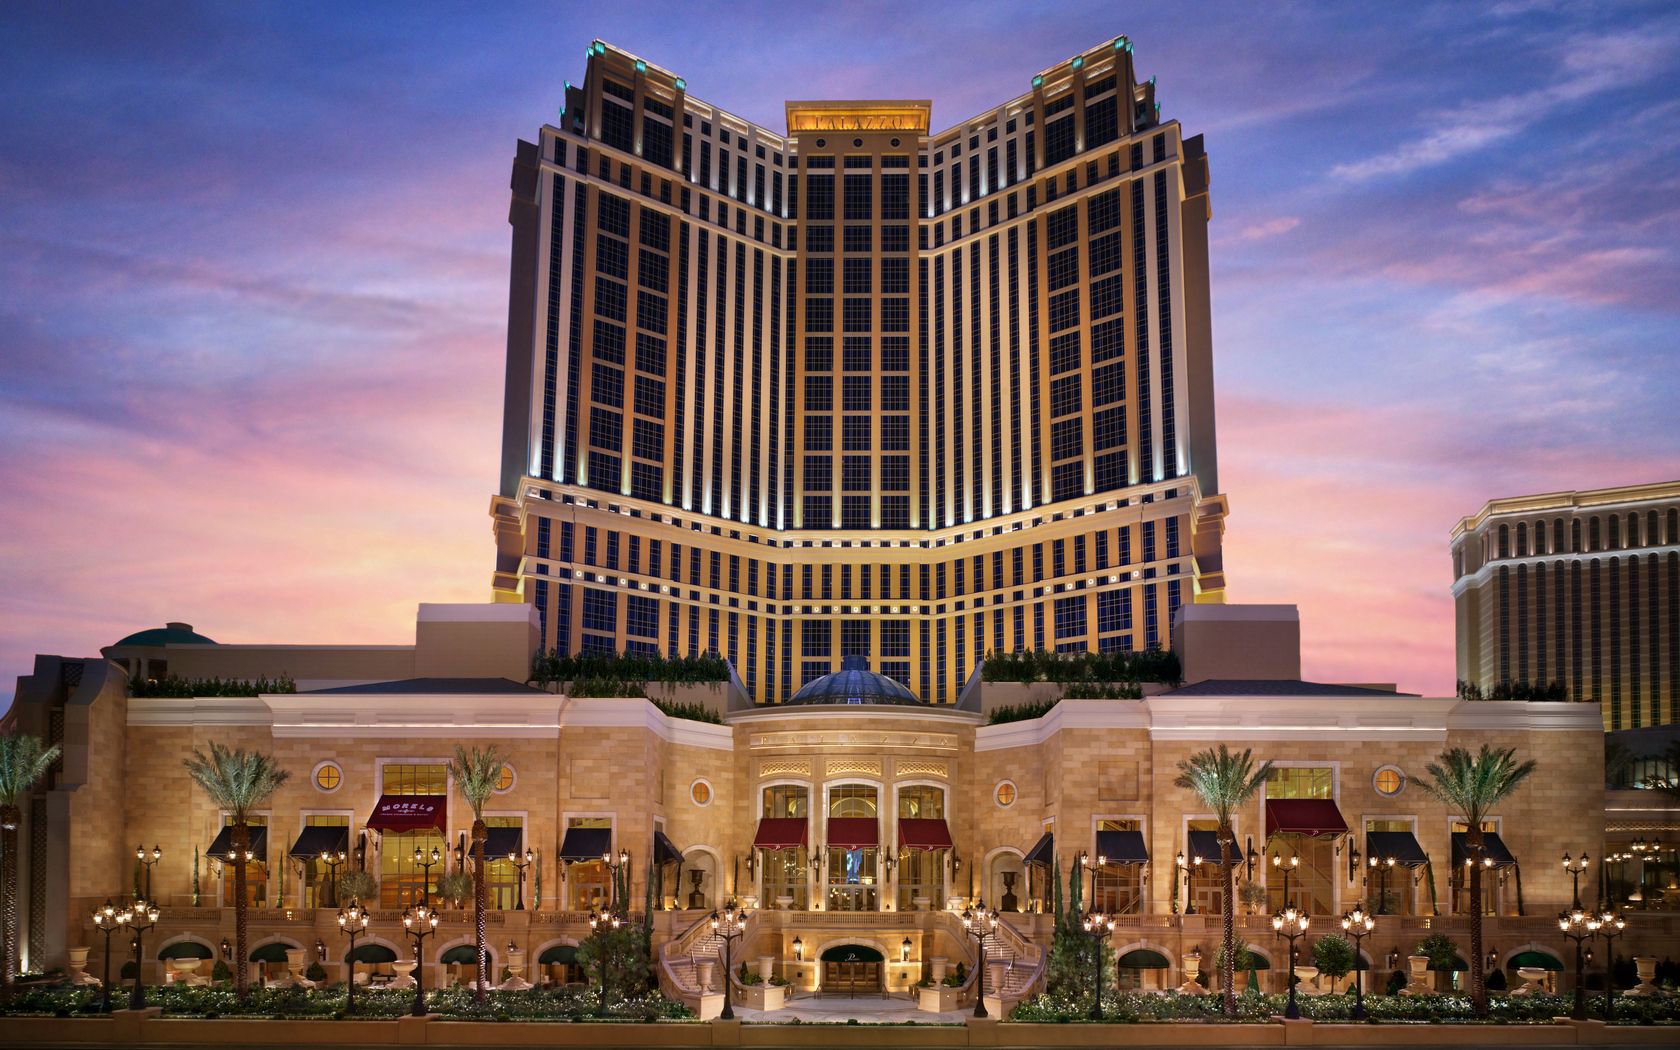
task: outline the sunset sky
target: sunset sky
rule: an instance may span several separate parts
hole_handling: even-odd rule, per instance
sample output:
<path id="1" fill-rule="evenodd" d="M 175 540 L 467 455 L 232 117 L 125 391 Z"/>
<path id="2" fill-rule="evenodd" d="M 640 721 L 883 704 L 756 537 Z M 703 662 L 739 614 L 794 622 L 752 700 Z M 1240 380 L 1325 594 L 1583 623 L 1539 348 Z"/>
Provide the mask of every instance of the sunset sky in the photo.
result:
<path id="1" fill-rule="evenodd" d="M 597 36 L 684 76 L 692 95 L 780 130 L 785 98 L 932 98 L 934 127 L 949 126 L 1027 90 L 1031 75 L 1097 42 L 1128 33 L 1141 75 L 1157 74 L 1164 116 L 1205 137 L 1212 168 L 1215 353 L 1222 486 L 1231 499 L 1225 555 L 1230 601 L 1299 603 L 1309 679 L 1398 682 L 1406 690 L 1450 694 L 1454 672 L 1448 531 L 1490 496 L 1676 479 L 1680 461 L 1680 6 L 1668 3 L 1328 4 L 772 4 L 739 8 L 690 4 L 26 4 L 0 6 L 0 709 L 38 651 L 83 657 L 135 629 L 183 619 L 220 642 L 411 642 L 418 601 L 488 601 L 494 552 L 487 507 L 497 476 L 508 266 L 508 175 L 516 141 L 555 117 L 566 79 L 581 80 L 587 43 Z"/>

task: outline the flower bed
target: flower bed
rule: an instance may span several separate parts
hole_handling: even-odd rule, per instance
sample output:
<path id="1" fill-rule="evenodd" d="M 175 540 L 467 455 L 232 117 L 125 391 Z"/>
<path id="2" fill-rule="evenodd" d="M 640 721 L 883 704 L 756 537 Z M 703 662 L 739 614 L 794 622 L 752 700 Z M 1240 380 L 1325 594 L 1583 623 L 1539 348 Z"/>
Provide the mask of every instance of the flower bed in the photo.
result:
<path id="1" fill-rule="evenodd" d="M 1487 1018 L 1476 1018 L 1467 997 L 1366 995 L 1364 1002 L 1371 1023 L 1421 1024 L 1548 1024 L 1571 1013 L 1574 1003 L 1573 996 L 1492 997 Z M 1288 999 L 1285 994 L 1242 994 L 1237 997 L 1237 1017 L 1225 1018 L 1218 995 L 1111 993 L 1103 995 L 1104 1020 L 1113 1023 L 1142 1023 L 1157 1022 L 1258 1023 L 1282 1014 Z M 1073 1023 L 1087 1021 L 1090 998 L 1043 995 L 1018 1006 L 1008 1019 L 1027 1022 Z M 1654 999 L 1620 996 L 1615 1000 L 1616 1024 L 1680 1024 L 1680 998 Z M 1321 1022 L 1350 1021 L 1355 999 L 1352 995 L 1310 995 L 1297 997 L 1302 1017 Z M 1603 995 L 1588 997 L 1589 1017 L 1603 1018 Z"/>

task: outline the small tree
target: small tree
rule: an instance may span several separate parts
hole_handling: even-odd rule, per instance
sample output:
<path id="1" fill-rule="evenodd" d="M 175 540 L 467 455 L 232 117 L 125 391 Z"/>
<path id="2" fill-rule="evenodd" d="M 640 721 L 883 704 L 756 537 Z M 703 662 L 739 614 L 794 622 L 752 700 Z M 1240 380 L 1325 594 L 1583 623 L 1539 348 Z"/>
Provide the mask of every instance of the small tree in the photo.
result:
<path id="1" fill-rule="evenodd" d="M 339 900 L 346 903 L 354 901 L 374 901 L 379 891 L 379 885 L 374 876 L 366 871 L 353 869 L 345 872 L 339 876 L 337 887 Z"/>
<path id="2" fill-rule="evenodd" d="M 17 833 L 22 821 L 21 803 L 50 768 L 61 752 L 57 745 L 44 746 L 39 738 L 26 734 L 7 734 L 0 737 L 0 897 L 0 923 L 4 924 L 3 970 L 3 986 L 8 995 L 13 985 L 19 962 L 18 934 L 19 912 L 17 889 Z"/>
<path id="3" fill-rule="evenodd" d="M 1340 934 L 1330 934 L 1319 938 L 1313 945 L 1312 952 L 1314 964 L 1320 973 L 1332 979 L 1332 985 L 1351 972 L 1358 965 L 1353 944 Z"/>

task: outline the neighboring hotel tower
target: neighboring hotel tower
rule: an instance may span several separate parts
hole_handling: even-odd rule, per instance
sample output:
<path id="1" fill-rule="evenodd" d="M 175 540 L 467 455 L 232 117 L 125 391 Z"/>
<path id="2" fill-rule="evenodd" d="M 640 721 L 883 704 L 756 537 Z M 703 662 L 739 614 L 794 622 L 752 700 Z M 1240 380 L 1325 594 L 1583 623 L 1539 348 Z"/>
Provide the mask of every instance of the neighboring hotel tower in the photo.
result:
<path id="1" fill-rule="evenodd" d="M 1571 699 L 1601 702 L 1607 730 L 1680 723 L 1680 481 L 1666 483 L 1495 499 L 1456 526 L 1452 534 L 1458 678 L 1488 692 L 1501 683 L 1562 683 Z"/>
<path id="2" fill-rule="evenodd" d="M 941 132 L 929 133 L 929 101 L 788 102 L 786 136 L 695 100 L 681 77 L 595 41 L 581 87 L 568 84 L 561 120 L 518 148 L 513 170 L 511 286 L 501 489 L 494 501 L 497 598 L 536 604 L 545 648 L 724 654 L 756 701 L 775 703 L 854 656 L 933 703 L 953 703 L 987 649 L 1165 649 L 1173 610 L 1182 603 L 1223 601 L 1222 531 L 1226 507 L 1217 479 L 1208 284 L 1208 167 L 1201 140 L 1160 119 L 1153 81 L 1137 81 L 1130 43 L 1121 37 L 1034 76 L 1028 92 Z"/>

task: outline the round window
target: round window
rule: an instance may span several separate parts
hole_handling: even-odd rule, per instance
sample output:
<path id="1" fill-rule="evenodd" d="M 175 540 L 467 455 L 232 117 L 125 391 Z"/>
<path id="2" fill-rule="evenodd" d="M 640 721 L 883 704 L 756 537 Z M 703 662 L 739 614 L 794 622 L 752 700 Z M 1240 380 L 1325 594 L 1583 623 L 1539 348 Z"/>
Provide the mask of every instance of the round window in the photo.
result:
<path id="1" fill-rule="evenodd" d="M 711 803 L 713 796 L 712 788 L 708 781 L 701 779 L 697 779 L 691 785 L 690 793 L 691 799 L 695 805 L 703 807 Z"/>
<path id="2" fill-rule="evenodd" d="M 1373 784 L 1379 794 L 1390 797 L 1397 795 L 1405 788 L 1406 778 L 1403 772 L 1397 767 L 1391 765 L 1379 768 L 1374 775 Z"/>
<path id="3" fill-rule="evenodd" d="M 516 781 L 516 775 L 511 765 L 504 765 L 500 770 L 494 790 L 498 793 L 505 793 L 513 787 Z"/>
<path id="4" fill-rule="evenodd" d="M 341 785 L 343 777 L 341 767 L 330 761 L 321 763 L 314 769 L 313 778 L 316 787 L 320 790 L 326 792 L 334 791 Z"/>
<path id="5" fill-rule="evenodd" d="M 826 146 L 826 140 L 822 138 L 818 138 L 816 141 L 816 145 L 818 148 L 822 148 Z"/>
<path id="6" fill-rule="evenodd" d="M 1005 780 L 998 783 L 995 790 L 995 802 L 1000 807 L 1010 807 L 1017 798 L 1017 790 L 1012 781 Z"/>

